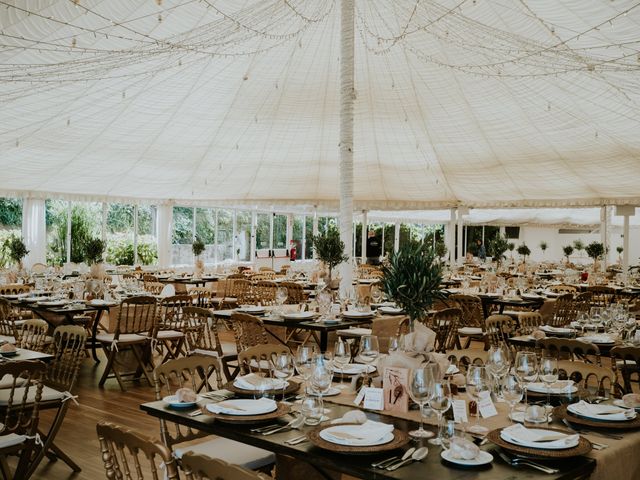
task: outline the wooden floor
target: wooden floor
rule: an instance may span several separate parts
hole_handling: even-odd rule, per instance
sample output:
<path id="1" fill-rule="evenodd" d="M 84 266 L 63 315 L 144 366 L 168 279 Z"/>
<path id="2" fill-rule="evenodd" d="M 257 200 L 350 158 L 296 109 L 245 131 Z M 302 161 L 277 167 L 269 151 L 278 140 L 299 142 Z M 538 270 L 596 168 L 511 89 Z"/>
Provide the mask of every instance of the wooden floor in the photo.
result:
<path id="1" fill-rule="evenodd" d="M 104 389 L 100 389 L 97 384 L 104 367 L 105 360 L 98 364 L 87 358 L 82 364 L 78 384 L 74 391 L 78 396 L 79 405 L 71 405 L 64 423 L 56 439 L 56 444 L 66 452 L 82 468 L 82 472 L 76 474 L 62 461 L 51 462 L 45 458 L 32 478 L 45 480 L 62 479 L 103 479 L 105 475 L 100 455 L 96 432 L 96 423 L 102 419 L 123 425 L 147 435 L 159 438 L 159 422 L 145 414 L 138 408 L 140 404 L 154 399 L 154 390 L 145 381 L 138 384 L 128 382 L 128 389 L 125 393 L 121 392 L 115 380 L 108 380 Z M 50 412 L 43 412 L 41 417 L 46 429 L 51 418 Z"/>

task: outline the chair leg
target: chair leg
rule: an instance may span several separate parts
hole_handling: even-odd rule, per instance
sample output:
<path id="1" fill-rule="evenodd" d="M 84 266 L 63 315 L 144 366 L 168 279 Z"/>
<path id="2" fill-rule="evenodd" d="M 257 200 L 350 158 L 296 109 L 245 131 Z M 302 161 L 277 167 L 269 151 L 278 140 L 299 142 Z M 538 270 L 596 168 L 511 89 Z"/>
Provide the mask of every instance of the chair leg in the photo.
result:
<path id="1" fill-rule="evenodd" d="M 81 468 L 66 454 L 53 442 L 50 447 L 50 451 L 54 453 L 56 457 L 62 460 L 75 472 L 80 472 Z"/>
<path id="2" fill-rule="evenodd" d="M 13 479 L 13 475 L 12 475 L 5 455 L 0 456 L 0 471 L 4 480 L 11 480 Z"/>
<path id="3" fill-rule="evenodd" d="M 149 383 L 149 385 L 153 385 L 153 382 L 149 374 L 148 370 L 142 357 L 139 350 L 138 349 L 136 344 L 132 345 L 132 350 L 135 357 L 137 361 L 139 366 L 139 370 L 143 373 Z"/>
<path id="4" fill-rule="evenodd" d="M 99 382 L 99 386 L 102 387 L 108 378 L 110 371 L 112 370 L 115 359 L 116 350 L 112 348 L 109 348 L 107 357 L 108 357 L 107 363 L 103 374 Z M 107 350 L 108 349 L 104 348 L 106 354 Z"/>

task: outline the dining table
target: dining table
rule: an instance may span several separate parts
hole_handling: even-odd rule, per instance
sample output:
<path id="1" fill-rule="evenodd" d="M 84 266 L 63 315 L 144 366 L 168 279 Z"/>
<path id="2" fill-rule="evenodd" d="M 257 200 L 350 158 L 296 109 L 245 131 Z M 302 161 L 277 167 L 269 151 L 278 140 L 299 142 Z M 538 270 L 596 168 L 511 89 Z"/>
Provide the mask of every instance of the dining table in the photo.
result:
<path id="1" fill-rule="evenodd" d="M 595 471 L 597 459 L 590 455 L 542 462 L 546 466 L 557 469 L 556 473 L 546 473 L 523 466 L 515 467 L 508 464 L 500 457 L 498 446 L 486 442 L 481 448 L 494 456 L 493 462 L 487 466 L 469 469 L 450 464 L 440 458 L 441 447 L 427 444 L 425 440 L 413 441 L 397 450 L 357 455 L 340 453 L 318 447 L 307 441 L 295 444 L 286 443 L 312 431 L 315 427 L 304 426 L 300 429 L 284 431 L 270 435 L 264 435 L 250 430 L 257 425 L 251 425 L 221 422 L 206 414 L 190 415 L 191 411 L 175 411 L 162 401 L 143 403 L 140 408 L 148 415 L 207 433 L 268 450 L 276 454 L 276 479 L 289 480 L 303 478 L 310 480 L 340 479 L 343 474 L 362 479 L 383 479 L 490 480 L 507 479 L 552 480 L 586 479 Z M 394 471 L 376 468 L 371 464 L 395 455 L 400 456 L 411 446 L 427 446 L 429 450 L 427 457 L 420 462 L 415 462 Z M 392 424 L 399 430 L 407 432 L 416 428 L 417 411 L 411 411 L 404 416 L 367 410 L 366 415 L 369 420 Z M 353 394 L 344 394 L 337 398 L 328 396 L 325 400 L 326 414 L 329 419 L 337 419 L 353 409 Z M 503 426 L 509 423 L 504 416 L 505 409 L 500 407 L 501 419 L 492 423 Z M 281 418 L 282 425 L 291 420 L 291 415 Z M 427 430 L 435 431 L 434 425 L 424 425 Z M 636 441 L 640 441 L 640 434 L 634 433 Z M 608 477 L 618 480 L 632 477 Z M 210 403 L 204 399 L 203 404 Z"/>
<path id="2" fill-rule="evenodd" d="M 263 312 L 251 313 L 262 320 L 268 334 L 278 342 L 287 345 L 286 339 L 281 338 L 277 333 L 267 327 L 280 327 L 293 328 L 318 334 L 317 342 L 322 353 L 328 349 L 328 342 L 329 334 L 336 331 L 358 326 L 371 324 L 373 320 L 373 316 L 364 318 L 354 319 L 343 318 L 339 321 L 329 322 L 312 320 L 308 321 L 293 320 L 289 320 L 280 315 L 268 315 L 268 309 Z M 225 309 L 221 310 L 213 310 L 214 316 L 222 320 L 229 320 L 234 312 L 239 311 L 235 309 Z"/>

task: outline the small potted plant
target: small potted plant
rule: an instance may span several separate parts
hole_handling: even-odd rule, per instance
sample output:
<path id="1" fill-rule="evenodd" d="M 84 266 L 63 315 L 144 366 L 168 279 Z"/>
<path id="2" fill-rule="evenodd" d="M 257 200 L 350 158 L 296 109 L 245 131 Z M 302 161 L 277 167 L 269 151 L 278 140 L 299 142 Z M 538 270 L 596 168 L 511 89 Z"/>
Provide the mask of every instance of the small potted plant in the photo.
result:
<path id="1" fill-rule="evenodd" d="M 509 245 L 514 245 L 508 243 L 505 237 L 499 235 L 489 242 L 488 247 L 488 253 L 496 262 L 499 268 L 503 259 L 506 259 L 505 252 L 509 249 Z"/>
<path id="2" fill-rule="evenodd" d="M 203 241 L 197 236 L 192 244 L 192 251 L 194 255 L 195 259 L 194 266 L 194 278 L 201 278 L 204 271 L 204 261 L 201 257 L 201 255 L 205 250 L 206 247 Z"/>
<path id="3" fill-rule="evenodd" d="M 625 249 L 621 246 L 615 247 L 618 254 L 618 262 L 621 266 L 622 264 L 622 254 L 624 250 Z"/>
<path id="4" fill-rule="evenodd" d="M 598 270 L 598 262 L 603 255 L 605 254 L 605 250 L 604 246 L 601 242 L 597 242 L 593 241 L 584 248 L 588 256 L 593 259 L 594 263 L 594 272 Z"/>
<path id="5" fill-rule="evenodd" d="M 435 253 L 438 260 L 442 262 L 448 251 L 448 250 L 444 242 L 440 241 L 437 241 L 435 245 Z"/>
<path id="6" fill-rule="evenodd" d="M 3 244 L 3 249 L 6 253 L 9 259 L 16 264 L 18 270 L 23 270 L 23 259 L 29 252 L 22 238 L 14 234 L 13 234 L 7 238 Z"/>
<path id="7" fill-rule="evenodd" d="M 574 249 L 573 246 L 569 245 L 563 247 L 563 252 L 566 259 L 566 263 L 569 264 L 570 262 L 569 258 L 573 253 Z"/>
<path id="8" fill-rule="evenodd" d="M 543 259 L 546 251 L 548 247 L 548 245 L 546 241 L 541 241 L 539 245 L 540 249 L 541 249 L 543 254 Z"/>
<path id="9" fill-rule="evenodd" d="M 531 253 L 531 251 L 529 247 L 524 243 L 522 243 L 517 249 L 517 253 L 521 256 L 523 264 L 524 263 L 526 263 L 527 258 Z"/>
<path id="10" fill-rule="evenodd" d="M 105 242 L 98 238 L 90 238 L 85 241 L 84 248 L 85 260 L 90 267 L 90 277 L 100 279 L 104 278 L 105 274 L 103 262 L 103 258 L 106 247 Z"/>
<path id="11" fill-rule="evenodd" d="M 579 256 L 581 253 L 585 248 L 584 242 L 582 240 L 578 239 L 573 242 L 573 246 L 576 252 L 577 250 Z"/>
<path id="12" fill-rule="evenodd" d="M 344 253 L 345 247 L 344 243 L 340 239 L 340 234 L 336 228 L 330 227 L 325 234 L 324 232 L 312 237 L 312 245 L 316 253 L 317 258 L 327 266 L 329 275 L 327 284 L 331 289 L 335 289 L 339 287 L 339 278 L 333 279 L 333 269 L 350 258 Z"/>
<path id="13" fill-rule="evenodd" d="M 442 266 L 433 250 L 422 242 L 412 242 L 402 246 L 398 251 L 391 254 L 388 262 L 382 266 L 383 277 L 381 281 L 384 292 L 401 308 L 405 311 L 410 318 L 412 330 L 414 322 L 424 318 L 435 300 L 444 298 L 444 294 L 440 289 L 442 278 Z"/>
<path id="14" fill-rule="evenodd" d="M 509 242 L 507 245 L 507 247 L 510 252 L 511 263 L 513 263 L 513 252 L 515 248 L 515 243 L 513 242 Z"/>

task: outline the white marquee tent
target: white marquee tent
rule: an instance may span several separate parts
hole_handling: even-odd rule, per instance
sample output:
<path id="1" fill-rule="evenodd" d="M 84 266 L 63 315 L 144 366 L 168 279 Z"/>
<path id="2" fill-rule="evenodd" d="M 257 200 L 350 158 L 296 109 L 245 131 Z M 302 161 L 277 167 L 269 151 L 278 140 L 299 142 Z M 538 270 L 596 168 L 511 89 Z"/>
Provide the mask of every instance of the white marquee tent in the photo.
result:
<path id="1" fill-rule="evenodd" d="M 109 0 L 0 0 L 0 191 L 5 194 L 86 199 L 175 200 L 189 204 L 314 205 L 336 208 L 339 197 L 339 124 L 340 1 L 324 0 Z M 354 208 L 413 209 L 454 207 L 591 206 L 640 202 L 640 5 L 632 0 L 437 0 L 355 0 L 355 65 Z"/>

